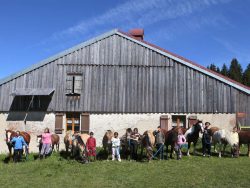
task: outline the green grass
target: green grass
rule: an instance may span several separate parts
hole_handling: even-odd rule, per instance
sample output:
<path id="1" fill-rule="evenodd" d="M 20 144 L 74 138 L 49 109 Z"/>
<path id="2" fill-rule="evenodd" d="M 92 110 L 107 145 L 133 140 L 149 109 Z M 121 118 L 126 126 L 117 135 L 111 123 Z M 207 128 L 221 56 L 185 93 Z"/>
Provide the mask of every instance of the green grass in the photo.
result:
<path id="1" fill-rule="evenodd" d="M 223 158 L 219 158 L 215 156 L 211 157 L 191 156 L 190 157 L 184 156 L 182 160 L 178 161 L 173 159 L 164 161 L 154 160 L 150 162 L 132 162 L 124 160 L 120 163 L 116 161 L 98 161 L 87 164 L 82 164 L 74 160 L 68 160 L 60 156 L 57 152 L 50 157 L 44 160 L 34 160 L 31 154 L 28 161 L 17 164 L 11 162 L 7 164 L 0 162 L 0 187 L 58 187 L 120 187 L 172 187 L 249 187 L 250 181 L 249 175 L 250 171 L 250 159 L 246 156 L 241 156 L 238 158 L 231 158 L 228 156 Z M 6 156 L 0 154 L 0 160 L 3 161 Z M 243 148 L 244 154 L 247 148 Z"/>

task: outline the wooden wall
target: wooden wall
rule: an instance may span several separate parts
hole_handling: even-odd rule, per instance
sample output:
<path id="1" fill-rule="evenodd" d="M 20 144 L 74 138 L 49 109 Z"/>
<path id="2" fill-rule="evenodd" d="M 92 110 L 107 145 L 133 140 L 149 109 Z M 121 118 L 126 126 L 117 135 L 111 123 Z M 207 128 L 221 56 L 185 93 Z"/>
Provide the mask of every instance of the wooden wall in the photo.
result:
<path id="1" fill-rule="evenodd" d="M 0 86 L 0 111 L 8 111 L 14 98 L 10 95 L 16 88 L 56 88 L 50 105 L 47 111 L 67 111 L 116 113 L 120 112 L 129 113 L 145 112 L 152 113 L 166 112 L 183 113 L 226 113 L 245 112 L 250 114 L 250 96 L 224 83 L 188 67 L 171 59 L 122 37 L 117 35 L 112 36 L 96 42 L 72 53 L 64 56 L 50 63 L 21 76 Z M 80 98 L 66 96 L 66 78 L 68 73 L 78 73 L 82 74 L 82 92 Z M 249 114 L 246 121 L 250 124 Z"/>

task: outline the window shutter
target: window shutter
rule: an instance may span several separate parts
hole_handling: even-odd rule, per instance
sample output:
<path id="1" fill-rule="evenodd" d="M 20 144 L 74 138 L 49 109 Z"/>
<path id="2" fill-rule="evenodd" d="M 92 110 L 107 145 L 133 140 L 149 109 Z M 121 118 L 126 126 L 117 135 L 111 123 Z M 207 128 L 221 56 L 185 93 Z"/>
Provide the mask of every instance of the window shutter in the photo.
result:
<path id="1" fill-rule="evenodd" d="M 75 77 L 75 83 L 74 87 L 75 85 L 74 89 L 75 89 L 74 93 L 76 93 L 80 94 L 82 89 L 82 76 L 78 75 L 76 76 Z"/>
<path id="2" fill-rule="evenodd" d="M 73 84 L 72 86 L 73 82 L 73 76 L 71 75 L 67 75 L 66 82 L 66 93 L 72 93 L 73 91 L 72 92 L 72 88 Z"/>
<path id="3" fill-rule="evenodd" d="M 62 113 L 58 113 L 57 115 L 56 113 L 55 124 L 55 133 L 58 134 L 62 134 L 63 128 L 63 114 Z"/>
<path id="4" fill-rule="evenodd" d="M 89 123 L 90 125 L 89 114 L 87 113 L 82 113 L 81 116 L 81 133 L 89 133 Z"/>
<path id="5" fill-rule="evenodd" d="M 161 128 L 167 130 L 168 132 L 168 119 L 169 119 L 167 115 L 163 115 L 165 116 L 161 116 L 160 119 L 160 124 Z"/>

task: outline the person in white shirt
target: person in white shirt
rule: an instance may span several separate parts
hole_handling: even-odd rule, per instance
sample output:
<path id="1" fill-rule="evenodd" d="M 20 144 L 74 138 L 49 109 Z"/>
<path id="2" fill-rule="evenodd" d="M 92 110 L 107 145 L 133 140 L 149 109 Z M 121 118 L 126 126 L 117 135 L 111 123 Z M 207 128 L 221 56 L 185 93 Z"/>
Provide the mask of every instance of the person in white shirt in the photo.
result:
<path id="1" fill-rule="evenodd" d="M 114 136 L 111 140 L 112 144 L 112 160 L 115 160 L 115 157 L 117 157 L 118 161 L 121 162 L 120 153 L 120 139 L 118 137 L 118 133 L 116 132 L 115 131 Z"/>

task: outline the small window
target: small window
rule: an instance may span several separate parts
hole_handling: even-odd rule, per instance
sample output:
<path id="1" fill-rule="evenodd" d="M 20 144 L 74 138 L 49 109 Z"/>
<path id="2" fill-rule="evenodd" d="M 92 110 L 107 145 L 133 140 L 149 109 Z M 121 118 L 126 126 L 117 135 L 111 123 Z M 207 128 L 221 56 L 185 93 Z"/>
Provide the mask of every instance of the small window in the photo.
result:
<path id="1" fill-rule="evenodd" d="M 80 74 L 69 74 L 67 75 L 66 86 L 66 95 L 69 96 L 80 96 L 80 95 L 82 91 L 82 75 Z"/>

